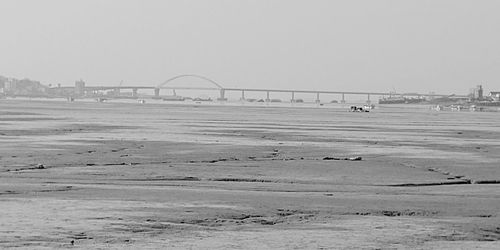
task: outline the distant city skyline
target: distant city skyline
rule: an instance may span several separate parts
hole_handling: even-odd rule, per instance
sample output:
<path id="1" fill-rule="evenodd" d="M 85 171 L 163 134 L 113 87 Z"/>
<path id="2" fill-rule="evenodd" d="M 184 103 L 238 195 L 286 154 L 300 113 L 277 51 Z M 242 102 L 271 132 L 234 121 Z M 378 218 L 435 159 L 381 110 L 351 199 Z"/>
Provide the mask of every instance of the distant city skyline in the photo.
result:
<path id="1" fill-rule="evenodd" d="M 332 1 L 323 0 L 305 1 L 281 0 L 259 1 L 238 1 L 222 0 L 202 1 L 188 0 L 152 1 L 126 0 L 120 1 L 6 0 L 0 2 L 0 28 L 3 34 L 0 40 L 0 75 L 18 78 L 29 78 L 45 84 L 72 86 L 77 80 L 82 79 L 89 84 L 115 83 L 157 85 L 171 77 L 182 74 L 197 74 L 209 77 L 229 88 L 268 88 L 321 90 L 423 92 L 467 94 L 472 87 L 482 84 L 486 92 L 500 90 L 500 35 L 497 31 L 500 20 L 500 2 L 491 0 L 477 1 L 426 0 Z"/>

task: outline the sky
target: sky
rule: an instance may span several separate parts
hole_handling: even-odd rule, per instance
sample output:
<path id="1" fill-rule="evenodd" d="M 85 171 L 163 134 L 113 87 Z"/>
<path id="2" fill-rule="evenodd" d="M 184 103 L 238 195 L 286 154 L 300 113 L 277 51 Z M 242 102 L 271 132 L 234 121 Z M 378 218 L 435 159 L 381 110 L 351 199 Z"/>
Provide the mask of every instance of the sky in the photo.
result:
<path id="1" fill-rule="evenodd" d="M 45 84 L 73 85 L 76 80 L 82 79 L 89 85 L 116 85 L 123 81 L 123 85 L 142 85 L 155 86 L 170 78 L 183 74 L 198 74 L 212 79 L 226 87 L 299 89 L 303 90 L 428 92 L 467 94 L 470 88 L 482 83 L 486 90 L 500 90 L 500 1 L 494 0 L 469 1 L 455 0 L 199 0 L 0 0 L 0 75 L 38 80 Z M 191 85 L 195 79 L 184 79 L 175 84 Z"/>

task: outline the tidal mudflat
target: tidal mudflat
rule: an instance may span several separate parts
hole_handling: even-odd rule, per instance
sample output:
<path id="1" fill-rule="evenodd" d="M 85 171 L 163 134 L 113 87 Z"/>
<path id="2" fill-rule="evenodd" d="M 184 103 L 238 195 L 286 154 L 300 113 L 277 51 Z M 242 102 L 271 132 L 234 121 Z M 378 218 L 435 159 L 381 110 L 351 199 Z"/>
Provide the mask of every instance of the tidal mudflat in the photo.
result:
<path id="1" fill-rule="evenodd" d="M 57 248 L 92 249 L 385 249 L 496 249 L 500 248 L 500 113 L 475 112 L 435 112 L 420 108 L 382 107 L 369 113 L 351 113 L 339 108 L 261 107 L 103 103 L 0 100 L 0 248 L 52 249 Z"/>

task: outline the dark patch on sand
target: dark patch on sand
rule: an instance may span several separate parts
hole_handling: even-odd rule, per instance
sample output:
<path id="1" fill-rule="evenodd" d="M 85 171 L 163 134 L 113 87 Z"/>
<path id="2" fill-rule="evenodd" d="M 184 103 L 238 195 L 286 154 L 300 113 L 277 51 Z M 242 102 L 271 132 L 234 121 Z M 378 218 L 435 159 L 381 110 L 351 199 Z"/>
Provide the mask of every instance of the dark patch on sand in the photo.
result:
<path id="1" fill-rule="evenodd" d="M 363 212 L 347 213 L 350 215 L 372 216 L 386 216 L 390 217 L 409 216 L 417 216 L 422 217 L 435 216 L 439 214 L 439 212 L 437 211 L 421 210 L 411 210 L 407 209 L 405 210 L 374 210 Z"/>

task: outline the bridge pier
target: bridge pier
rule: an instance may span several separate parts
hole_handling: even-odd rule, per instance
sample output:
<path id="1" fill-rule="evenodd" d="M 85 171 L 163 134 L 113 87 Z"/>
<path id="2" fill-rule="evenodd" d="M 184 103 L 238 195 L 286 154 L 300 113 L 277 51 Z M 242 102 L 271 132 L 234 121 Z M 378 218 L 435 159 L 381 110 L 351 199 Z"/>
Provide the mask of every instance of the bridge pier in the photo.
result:
<path id="1" fill-rule="evenodd" d="M 266 100 L 264 101 L 269 102 L 270 102 L 270 92 L 268 91 L 266 91 L 267 95 L 266 96 Z"/>
<path id="2" fill-rule="evenodd" d="M 244 101 L 245 99 L 245 92 L 243 89 L 241 92 L 241 100 Z"/>
<path id="3" fill-rule="evenodd" d="M 371 104 L 370 95 L 371 94 L 367 94 L 367 100 L 366 102 L 369 106 Z"/>
<path id="4" fill-rule="evenodd" d="M 345 99 L 345 95 L 346 94 L 342 93 L 342 97 L 341 102 L 342 104 L 346 103 Z"/>
<path id="5" fill-rule="evenodd" d="M 319 98 L 320 94 L 319 92 L 317 93 L 316 94 L 316 98 L 315 102 L 318 103 L 322 102 L 320 100 L 320 96 Z"/>
<path id="6" fill-rule="evenodd" d="M 159 88 L 155 88 L 154 91 L 154 96 L 155 98 L 159 98 L 160 94 L 160 89 Z"/>
<path id="7" fill-rule="evenodd" d="M 295 97 L 294 99 L 295 94 L 294 96 L 295 92 L 291 92 L 291 103 L 295 103 Z"/>
<path id="8" fill-rule="evenodd" d="M 225 91 L 224 89 L 220 89 L 220 98 L 219 96 L 218 101 L 227 101 L 227 98 L 225 98 Z"/>
<path id="9" fill-rule="evenodd" d="M 85 82 L 82 80 L 78 81 L 76 81 L 75 84 L 74 94 L 77 96 L 84 96 L 85 94 Z"/>

